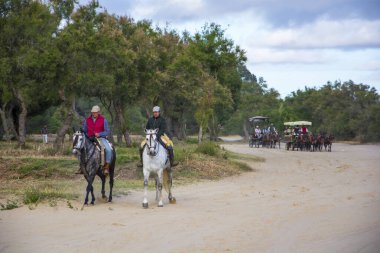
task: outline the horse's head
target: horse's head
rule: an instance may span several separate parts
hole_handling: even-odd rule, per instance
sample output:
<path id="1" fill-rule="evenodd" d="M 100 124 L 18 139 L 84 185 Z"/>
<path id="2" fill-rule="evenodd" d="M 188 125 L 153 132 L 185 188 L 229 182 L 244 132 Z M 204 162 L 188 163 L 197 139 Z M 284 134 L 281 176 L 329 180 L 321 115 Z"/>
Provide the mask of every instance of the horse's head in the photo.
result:
<path id="1" fill-rule="evenodd" d="M 158 129 L 145 129 L 146 137 L 146 143 L 148 150 L 148 154 L 152 156 L 155 156 L 157 152 L 156 149 L 157 145 L 158 145 L 157 141 L 157 137 Z"/>
<path id="2" fill-rule="evenodd" d="M 72 152 L 73 154 L 77 154 L 84 146 L 85 140 L 85 136 L 83 132 L 81 131 L 75 131 L 73 137 L 73 147 Z"/>

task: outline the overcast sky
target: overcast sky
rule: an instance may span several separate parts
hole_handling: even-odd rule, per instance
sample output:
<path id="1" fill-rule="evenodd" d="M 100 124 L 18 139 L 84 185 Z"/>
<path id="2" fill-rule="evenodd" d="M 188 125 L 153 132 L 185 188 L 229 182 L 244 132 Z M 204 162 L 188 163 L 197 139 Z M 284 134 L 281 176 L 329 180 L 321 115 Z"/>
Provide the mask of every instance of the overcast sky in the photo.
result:
<path id="1" fill-rule="evenodd" d="M 380 91 L 380 0 L 319 0 L 313 1 L 303 0 L 165 0 L 99 0 L 100 4 L 106 8 L 108 12 L 132 17 L 136 20 L 149 19 L 156 25 L 163 27 L 167 24 L 180 32 L 186 30 L 192 33 L 199 31 L 206 22 L 216 22 L 226 29 L 226 35 L 239 45 L 246 50 L 248 58 L 247 65 L 250 71 L 258 77 L 262 76 L 267 82 L 269 87 L 273 87 L 280 92 L 283 98 L 293 91 L 306 87 L 320 86 L 329 81 L 339 80 L 343 81 L 352 80 L 356 83 L 362 83 L 370 85 Z M 87 0 L 81 0 L 85 4 Z"/>

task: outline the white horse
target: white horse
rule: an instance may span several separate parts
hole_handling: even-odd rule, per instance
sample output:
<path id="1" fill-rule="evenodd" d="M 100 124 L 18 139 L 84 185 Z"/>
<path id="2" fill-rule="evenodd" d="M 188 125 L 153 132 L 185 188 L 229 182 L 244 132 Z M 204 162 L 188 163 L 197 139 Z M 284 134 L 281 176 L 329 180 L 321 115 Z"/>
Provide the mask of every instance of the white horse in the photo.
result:
<path id="1" fill-rule="evenodd" d="M 171 191 L 172 183 L 172 171 L 168 157 L 168 152 L 161 144 L 157 139 L 157 135 L 158 129 L 153 130 L 151 129 L 145 129 L 146 137 L 146 143 L 145 147 L 143 151 L 143 163 L 144 185 L 144 189 L 143 208 L 148 208 L 148 201 L 147 197 L 148 191 L 148 184 L 150 173 L 152 172 L 156 174 L 156 201 L 158 201 L 158 207 L 163 207 L 162 192 L 162 186 L 164 185 L 165 190 L 168 192 L 169 203 L 175 203 L 175 199 L 172 195 Z"/>

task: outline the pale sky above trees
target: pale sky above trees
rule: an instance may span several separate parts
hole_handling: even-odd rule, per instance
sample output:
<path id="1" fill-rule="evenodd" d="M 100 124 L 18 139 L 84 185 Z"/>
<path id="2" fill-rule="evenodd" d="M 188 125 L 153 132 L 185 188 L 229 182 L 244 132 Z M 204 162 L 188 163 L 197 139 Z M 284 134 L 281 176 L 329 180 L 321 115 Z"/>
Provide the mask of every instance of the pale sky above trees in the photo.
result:
<path id="1" fill-rule="evenodd" d="M 277 89 L 283 97 L 297 89 L 322 85 L 329 81 L 339 80 L 344 81 L 351 79 L 357 83 L 363 83 L 373 86 L 380 91 L 380 0 L 324 0 L 314 1 L 292 0 L 287 1 L 277 0 L 237 0 L 233 1 L 225 0 L 167 0 L 163 1 L 147 0 L 112 0 L 99 0 L 100 4 L 111 13 L 131 16 L 136 20 L 147 19 L 162 27 L 167 24 L 180 32 L 186 30 L 192 33 L 199 31 L 206 22 L 216 22 L 226 29 L 226 35 L 247 51 L 248 60 L 246 65 L 255 75 L 264 77 L 270 87 Z M 83 5 L 88 0 L 80 0 Z"/>

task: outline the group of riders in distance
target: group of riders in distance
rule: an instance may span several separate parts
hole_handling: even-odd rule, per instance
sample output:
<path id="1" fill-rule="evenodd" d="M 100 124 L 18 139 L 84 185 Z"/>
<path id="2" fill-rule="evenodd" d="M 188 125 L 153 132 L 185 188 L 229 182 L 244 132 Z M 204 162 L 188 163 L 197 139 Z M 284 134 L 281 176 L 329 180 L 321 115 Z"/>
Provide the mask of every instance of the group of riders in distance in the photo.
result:
<path id="1" fill-rule="evenodd" d="M 328 134 L 321 132 L 315 135 L 307 128 L 307 124 L 311 126 L 311 122 L 303 121 L 299 122 L 285 122 L 286 128 L 284 131 L 284 140 L 286 144 L 286 149 L 288 150 L 315 151 L 321 151 L 325 148 L 325 151 L 331 152 L 332 142 L 334 138 L 333 134 Z"/>
<path id="2" fill-rule="evenodd" d="M 92 197 L 90 203 L 94 205 L 95 199 L 93 188 L 93 183 L 96 175 L 100 177 L 102 184 L 101 194 L 103 199 L 107 199 L 105 192 L 105 186 L 106 178 L 109 177 L 109 182 L 110 190 L 108 198 L 108 202 L 112 202 L 112 191 L 114 179 L 114 173 L 116 157 L 116 153 L 114 148 L 108 139 L 110 132 L 108 121 L 100 114 L 100 107 L 96 105 L 92 107 L 91 114 L 84 122 L 80 130 L 74 130 L 73 141 L 73 153 L 78 157 L 80 167 L 76 174 L 83 174 L 87 182 L 86 192 L 84 205 L 88 204 L 90 192 Z M 146 135 L 140 146 L 140 164 L 137 166 L 143 168 L 144 180 L 144 190 L 143 207 L 148 208 L 147 192 L 150 173 L 156 174 L 156 200 L 159 207 L 163 207 L 162 190 L 163 186 L 168 193 L 169 203 L 175 203 L 175 199 L 172 195 L 171 189 L 172 183 L 172 168 L 179 164 L 174 161 L 173 143 L 168 136 L 165 119 L 160 114 L 160 107 L 156 106 L 152 110 L 153 116 L 148 120 L 145 131 Z"/>
<path id="3" fill-rule="evenodd" d="M 252 147 L 260 147 L 260 145 L 263 147 L 271 148 L 275 148 L 278 142 L 279 147 L 280 149 L 280 136 L 272 122 L 267 128 L 266 126 L 261 128 L 257 125 L 251 135 L 251 137 L 249 141 L 249 146 Z"/>
<path id="4" fill-rule="evenodd" d="M 321 151 L 323 150 L 331 152 L 332 142 L 335 137 L 331 134 L 327 134 L 322 132 L 315 135 L 307 128 L 313 124 L 308 121 L 284 122 L 285 128 L 282 138 L 273 124 L 274 123 L 268 124 L 268 117 L 256 116 L 249 119 L 252 125 L 256 125 L 250 135 L 249 142 L 249 146 L 258 148 L 259 146 L 270 148 L 274 148 L 278 145 L 279 149 L 281 141 L 285 142 L 286 150 L 317 151 Z M 262 124 L 262 128 L 258 126 Z"/>

